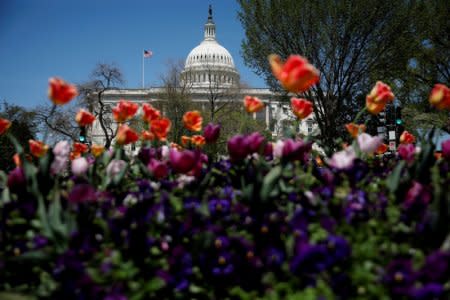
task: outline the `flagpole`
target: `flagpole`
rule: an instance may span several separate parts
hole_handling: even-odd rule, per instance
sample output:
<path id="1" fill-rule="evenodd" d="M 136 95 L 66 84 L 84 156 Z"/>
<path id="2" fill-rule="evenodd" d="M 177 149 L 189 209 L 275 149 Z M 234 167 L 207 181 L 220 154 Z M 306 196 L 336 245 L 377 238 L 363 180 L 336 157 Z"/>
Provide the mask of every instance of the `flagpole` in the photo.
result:
<path id="1" fill-rule="evenodd" d="M 144 58 L 145 60 L 144 53 L 144 48 L 141 53 L 142 59 L 142 87 L 144 90 Z"/>

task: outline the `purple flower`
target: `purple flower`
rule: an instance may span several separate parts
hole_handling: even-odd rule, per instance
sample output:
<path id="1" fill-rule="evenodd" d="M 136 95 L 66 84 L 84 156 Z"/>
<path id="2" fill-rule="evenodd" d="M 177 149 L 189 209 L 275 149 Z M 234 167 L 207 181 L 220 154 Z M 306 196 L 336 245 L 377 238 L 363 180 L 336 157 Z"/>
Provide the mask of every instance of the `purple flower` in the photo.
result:
<path id="1" fill-rule="evenodd" d="M 152 173 L 155 178 L 157 179 L 161 179 L 167 176 L 168 172 L 168 168 L 166 164 L 155 159 L 150 159 L 150 161 L 147 167 Z"/>
<path id="2" fill-rule="evenodd" d="M 227 213 L 230 209 L 230 204 L 228 200 L 224 199 L 212 199 L 211 201 L 210 199 L 208 206 L 211 213 Z"/>
<path id="3" fill-rule="evenodd" d="M 442 154 L 445 159 L 450 159 L 450 139 L 449 139 L 441 143 L 442 150 Z"/>
<path id="4" fill-rule="evenodd" d="M 425 186 L 417 181 L 413 181 L 410 188 L 407 192 L 403 203 L 403 207 L 410 212 L 423 213 L 431 200 L 431 193 L 429 189 Z"/>
<path id="5" fill-rule="evenodd" d="M 170 163 L 174 171 L 178 173 L 187 173 L 193 169 L 196 165 L 198 161 L 199 156 L 198 153 L 190 150 L 187 150 L 179 151 L 175 149 L 171 149 L 169 153 Z"/>
<path id="6" fill-rule="evenodd" d="M 10 190 L 15 193 L 22 192 L 26 190 L 26 181 L 25 174 L 22 168 L 21 167 L 17 167 L 11 171 L 8 175 L 8 177 L 7 184 Z"/>
<path id="7" fill-rule="evenodd" d="M 209 124 L 205 126 L 203 135 L 205 139 L 206 143 L 215 143 L 218 139 L 220 135 L 221 126 L 218 124 L 209 123 Z"/>
<path id="8" fill-rule="evenodd" d="M 416 277 L 417 276 L 412 267 L 412 263 L 411 259 L 407 258 L 397 258 L 389 263 L 389 264 L 386 268 L 386 273 L 383 279 L 387 286 L 390 290 L 393 295 L 398 296 L 408 296 L 410 292 L 414 285 Z"/>
<path id="9" fill-rule="evenodd" d="M 412 144 L 401 144 L 398 148 L 397 150 L 400 157 L 404 160 L 408 162 L 412 162 L 414 160 L 415 152 L 415 146 Z"/>
<path id="10" fill-rule="evenodd" d="M 304 242 L 299 242 L 295 248 L 294 257 L 291 262 L 290 265 L 291 272 L 297 275 L 311 275 L 323 271 L 327 266 L 327 253 L 325 245 L 312 245 L 308 243 Z"/>
<path id="11" fill-rule="evenodd" d="M 245 136 L 244 144 L 246 145 L 247 153 L 248 154 L 256 153 L 260 153 L 263 149 L 263 143 L 265 139 L 259 132 L 254 132 L 249 135 Z"/>
<path id="12" fill-rule="evenodd" d="M 446 279 L 450 278 L 450 252 L 444 252 L 439 250 L 434 252 L 427 257 L 424 265 L 420 271 L 420 277 L 423 281 L 428 282 L 440 282 L 444 283 Z"/>
<path id="13" fill-rule="evenodd" d="M 307 156 L 311 150 L 312 146 L 312 143 L 308 142 L 304 142 L 303 140 L 297 140 L 295 141 L 291 139 L 288 139 L 284 141 L 284 142 L 282 150 L 282 157 L 287 160 L 299 160 L 303 162 L 306 162 L 307 158 Z"/>
<path id="14" fill-rule="evenodd" d="M 420 287 L 416 287 L 410 291 L 410 298 L 416 300 L 427 300 L 442 299 L 439 297 L 443 296 L 444 290 L 443 286 L 441 284 L 433 283 L 429 283 Z"/>
<path id="15" fill-rule="evenodd" d="M 245 159 L 248 154 L 248 152 L 246 140 L 245 136 L 241 135 L 236 135 L 229 139 L 227 144 L 228 150 L 231 160 L 236 161 L 240 161 L 244 159 Z"/>
<path id="16" fill-rule="evenodd" d="M 97 198 L 96 191 L 91 185 L 87 184 L 76 184 L 72 189 L 68 196 L 68 201 L 74 203 L 82 203 L 91 201 L 95 201 Z"/>

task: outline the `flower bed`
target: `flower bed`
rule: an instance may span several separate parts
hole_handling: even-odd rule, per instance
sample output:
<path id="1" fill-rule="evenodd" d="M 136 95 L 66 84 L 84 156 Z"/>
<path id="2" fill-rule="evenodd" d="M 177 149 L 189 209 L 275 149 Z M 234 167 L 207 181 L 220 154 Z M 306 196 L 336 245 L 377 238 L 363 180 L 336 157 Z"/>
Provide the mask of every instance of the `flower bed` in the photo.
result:
<path id="1" fill-rule="evenodd" d="M 65 299 L 407 299 L 445 299 L 449 297 L 450 281 L 450 195 L 447 188 L 450 183 L 450 140 L 444 143 L 442 156 L 436 158 L 433 143 L 422 143 L 419 151 L 412 136 L 404 133 L 398 154 L 390 158 L 377 153 L 386 151 L 380 139 L 366 134 L 362 125 L 349 124 L 348 129 L 355 139 L 352 145 L 328 158 L 316 156 L 311 149 L 312 142 L 293 137 L 271 143 L 258 133 L 234 136 L 228 142 L 229 157 L 221 159 L 206 155 L 202 147 L 213 147 L 221 128 L 212 124 L 205 127 L 202 134 L 183 137 L 182 146 L 165 142 L 171 122 L 148 104 L 142 110 L 150 128 L 140 135 L 124 124 L 118 128 L 115 150 L 105 151 L 102 146 L 60 142 L 50 149 L 44 142 L 30 141 L 30 157 L 17 145 L 16 168 L 8 174 L 0 173 L 1 204 L 0 211 L 0 297 L 13 297 L 22 294 L 38 298 Z M 304 77 L 287 76 L 291 70 L 276 57 L 271 57 L 275 76 L 296 92 L 304 91 L 318 80 L 315 71 Z M 367 97 L 367 111 L 377 114 L 394 95 L 381 81 Z M 71 86 L 53 79 L 50 84 L 58 86 L 49 94 L 56 104 L 66 103 L 76 94 Z M 113 111 L 115 119 L 122 124 L 135 115 L 139 107 L 124 100 Z M 202 132 L 202 117 L 198 112 L 189 112 L 183 119 L 185 126 L 194 133 Z M 292 103 L 295 115 L 303 119 L 311 113 L 312 107 L 307 100 L 293 98 Z M 145 144 L 136 157 L 127 155 L 121 146 L 138 141 L 141 136 Z M 85 111 L 80 111 L 76 118 L 81 127 L 90 125 L 95 119 Z M 264 106 L 254 98 L 245 98 L 247 111 L 254 112 Z M 443 109 L 448 100 L 448 87 L 438 101 L 432 97 Z M 7 134 L 8 121 L 0 118 L 0 134 Z"/>

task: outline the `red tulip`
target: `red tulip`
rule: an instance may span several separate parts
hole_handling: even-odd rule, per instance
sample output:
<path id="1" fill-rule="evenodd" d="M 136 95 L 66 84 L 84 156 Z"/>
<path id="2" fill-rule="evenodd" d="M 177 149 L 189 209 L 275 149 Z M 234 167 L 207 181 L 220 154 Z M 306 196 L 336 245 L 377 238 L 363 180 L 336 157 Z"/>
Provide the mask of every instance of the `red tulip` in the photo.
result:
<path id="1" fill-rule="evenodd" d="M 10 128 L 11 124 L 11 122 L 10 121 L 6 119 L 0 118 L 0 135 L 2 135 Z"/>
<path id="2" fill-rule="evenodd" d="M 376 151 L 377 154 L 384 154 L 388 149 L 388 145 L 387 145 L 384 143 L 382 143 L 378 148 Z"/>
<path id="3" fill-rule="evenodd" d="M 183 115 L 183 119 L 184 127 L 189 130 L 192 131 L 199 131 L 202 129 L 202 125 L 203 119 L 200 112 L 198 111 L 188 111 Z"/>
<path id="4" fill-rule="evenodd" d="M 305 99 L 293 98 L 291 98 L 291 107 L 294 114 L 300 119 L 304 119 L 309 116 L 312 112 L 313 111 L 312 104 L 311 102 Z"/>
<path id="5" fill-rule="evenodd" d="M 130 101 L 124 100 L 120 100 L 118 104 L 112 109 L 113 115 L 114 118 L 117 122 L 122 123 L 132 118 L 136 113 L 138 109 L 138 105 Z"/>
<path id="6" fill-rule="evenodd" d="M 48 145 L 44 144 L 43 142 L 30 139 L 29 141 L 29 145 L 30 151 L 32 155 L 38 158 L 43 156 L 47 153 L 48 149 Z"/>
<path id="7" fill-rule="evenodd" d="M 153 107 L 151 104 L 145 103 L 142 108 L 143 110 L 143 118 L 146 122 L 150 122 L 157 119 L 161 118 L 161 114 L 160 111 Z"/>
<path id="8" fill-rule="evenodd" d="M 80 153 L 80 154 L 88 152 L 89 148 L 87 144 L 76 142 L 74 143 L 73 144 L 73 152 Z"/>
<path id="9" fill-rule="evenodd" d="M 246 96 L 244 99 L 244 106 L 247 112 L 250 113 L 258 112 L 264 108 L 264 104 L 260 99 L 256 97 Z"/>
<path id="10" fill-rule="evenodd" d="M 59 78 L 53 77 L 49 79 L 49 88 L 48 93 L 49 97 L 55 105 L 62 105 L 67 104 L 71 100 L 78 95 L 78 92 L 76 86 L 72 84 L 70 84 Z"/>
<path id="11" fill-rule="evenodd" d="M 307 59 L 299 55 L 290 55 L 284 64 L 278 55 L 273 54 L 269 56 L 269 61 L 274 75 L 280 82 L 283 87 L 287 90 L 294 93 L 301 93 L 307 91 L 312 86 L 316 84 L 319 80 L 319 71 L 314 66 L 309 63 Z"/>
<path id="12" fill-rule="evenodd" d="M 145 141 L 151 141 L 155 140 L 155 136 L 152 132 L 144 130 L 141 133 L 141 139 Z"/>
<path id="13" fill-rule="evenodd" d="M 83 109 L 80 109 L 77 114 L 75 119 L 79 126 L 83 127 L 86 126 L 91 125 L 95 120 L 95 116 L 89 112 Z"/>
<path id="14" fill-rule="evenodd" d="M 392 102 L 395 97 L 391 90 L 391 88 L 386 84 L 380 81 L 378 81 L 371 91 L 366 97 L 366 107 L 369 112 L 373 114 L 377 114 L 383 110 L 388 102 Z"/>
<path id="15" fill-rule="evenodd" d="M 450 90 L 446 85 L 442 84 L 436 84 L 433 88 L 429 97 L 429 101 L 431 105 L 441 110 L 444 109 L 450 110 Z"/>
<path id="16" fill-rule="evenodd" d="M 193 144 L 198 147 L 202 147 L 206 142 L 204 137 L 200 135 L 195 135 L 191 137 L 192 144 Z"/>
<path id="17" fill-rule="evenodd" d="M 155 120 L 151 121 L 150 125 L 150 129 L 153 134 L 159 139 L 157 140 L 166 140 L 169 131 L 171 126 L 171 122 L 169 119 L 165 118 Z"/>
<path id="18" fill-rule="evenodd" d="M 133 143 L 139 140 L 139 135 L 132 129 L 127 125 L 126 124 L 122 124 L 119 128 L 117 133 L 116 140 L 117 144 L 122 145 Z"/>
<path id="19" fill-rule="evenodd" d="M 401 144 L 411 144 L 415 142 L 415 138 L 414 135 L 413 135 L 407 131 L 403 131 L 403 132 L 400 137 L 400 139 L 399 139 Z"/>
<path id="20" fill-rule="evenodd" d="M 350 124 L 346 124 L 345 126 L 347 130 L 353 138 L 355 138 L 361 133 L 365 132 L 366 131 L 366 127 L 364 124 L 360 124 L 348 123 Z"/>

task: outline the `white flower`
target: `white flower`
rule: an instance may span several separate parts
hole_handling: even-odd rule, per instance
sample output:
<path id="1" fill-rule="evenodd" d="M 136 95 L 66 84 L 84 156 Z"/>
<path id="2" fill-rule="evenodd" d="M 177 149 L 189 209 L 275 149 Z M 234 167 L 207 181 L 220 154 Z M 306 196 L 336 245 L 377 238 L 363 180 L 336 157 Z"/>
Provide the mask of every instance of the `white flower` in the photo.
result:
<path id="1" fill-rule="evenodd" d="M 71 165 L 72 173 L 77 176 L 81 176 L 86 173 L 87 169 L 88 171 L 89 164 L 85 157 L 81 157 L 73 160 Z"/>
<path id="2" fill-rule="evenodd" d="M 332 158 L 327 161 L 329 165 L 338 169 L 347 169 L 353 166 L 353 163 L 356 157 L 355 150 L 351 147 L 347 147 L 346 149 L 333 154 Z"/>
<path id="3" fill-rule="evenodd" d="M 163 160 L 168 160 L 169 158 L 170 149 L 167 145 L 163 145 L 161 148 L 161 155 Z"/>
<path id="4" fill-rule="evenodd" d="M 357 140 L 360 150 L 365 153 L 370 154 L 374 153 L 382 143 L 383 141 L 381 137 L 377 136 L 372 136 L 366 133 L 362 133 L 358 135 Z"/>
<path id="5" fill-rule="evenodd" d="M 273 146 L 273 157 L 276 158 L 281 158 L 283 153 L 284 141 L 280 140 L 278 140 Z"/>
<path id="6" fill-rule="evenodd" d="M 183 174 L 179 176 L 177 180 L 178 182 L 178 188 L 184 188 L 184 186 L 194 181 L 195 179 L 195 177 L 194 176 L 190 176 Z"/>
<path id="7" fill-rule="evenodd" d="M 125 161 L 116 159 L 113 159 L 108 165 L 106 170 L 107 176 L 112 177 L 113 177 L 118 174 L 125 168 L 127 164 Z"/>
<path id="8" fill-rule="evenodd" d="M 69 155 L 70 151 L 70 145 L 68 141 L 60 141 L 54 146 L 53 151 L 54 155 L 60 157 L 66 157 Z"/>

